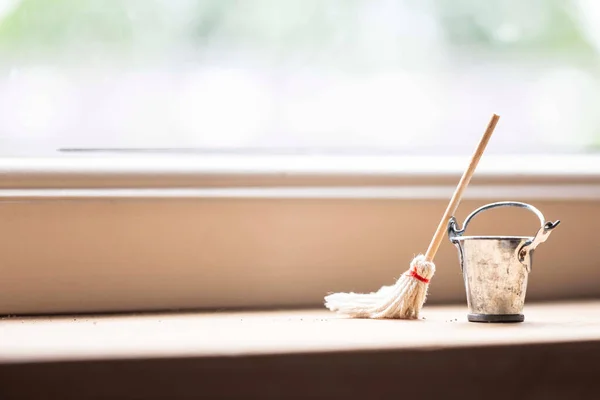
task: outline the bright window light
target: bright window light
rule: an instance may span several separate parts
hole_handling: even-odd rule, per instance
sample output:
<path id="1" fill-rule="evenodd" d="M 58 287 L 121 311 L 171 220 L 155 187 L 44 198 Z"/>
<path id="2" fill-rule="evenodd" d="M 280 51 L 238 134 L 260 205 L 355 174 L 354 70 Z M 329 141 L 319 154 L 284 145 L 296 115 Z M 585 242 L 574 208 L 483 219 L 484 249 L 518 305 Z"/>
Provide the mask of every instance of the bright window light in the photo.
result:
<path id="1" fill-rule="evenodd" d="M 263 0 L 243 1 L 221 0 L 0 0 L 0 146 L 3 154 L 55 152 L 60 149 L 196 149 L 200 151 L 349 153 L 360 154 L 467 154 L 492 112 L 502 115 L 502 132 L 488 152 L 508 154 L 546 154 L 595 152 L 600 144 L 600 57 L 600 2 L 579 0 L 482 2 L 477 0 L 450 1 L 380 0 Z"/>

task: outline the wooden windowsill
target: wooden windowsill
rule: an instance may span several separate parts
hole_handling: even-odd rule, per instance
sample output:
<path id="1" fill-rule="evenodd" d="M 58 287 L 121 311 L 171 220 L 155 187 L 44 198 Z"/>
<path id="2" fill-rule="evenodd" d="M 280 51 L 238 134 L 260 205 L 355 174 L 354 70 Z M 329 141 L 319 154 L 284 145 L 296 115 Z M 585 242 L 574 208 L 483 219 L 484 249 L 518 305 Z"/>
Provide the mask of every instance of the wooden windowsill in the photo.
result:
<path id="1" fill-rule="evenodd" d="M 305 310 L 262 312 L 203 313 L 171 313 L 128 315 L 64 316 L 5 318 L 0 321 L 0 363 L 80 360 L 170 357 L 209 357 L 374 350 L 418 349 L 576 341 L 600 339 L 600 302 L 572 302 L 528 305 L 525 310 L 526 322 L 519 324 L 484 324 L 470 323 L 466 321 L 467 308 L 462 306 L 425 306 L 420 319 L 411 321 L 349 319 L 324 310 Z"/>
<path id="2" fill-rule="evenodd" d="M 163 394 L 169 398 L 193 398 L 202 394 L 216 393 L 225 397 L 259 395 L 276 398 L 289 389 L 291 395 L 353 396 L 392 393 L 407 379 L 412 382 L 427 381 L 480 387 L 491 379 L 513 379 L 513 385 L 535 388 L 543 394 L 550 387 L 554 388 L 546 398 L 563 393 L 573 394 L 599 384 L 594 369 L 600 359 L 600 301 L 526 305 L 526 322 L 519 324 L 479 324 L 466 322 L 466 306 L 425 306 L 420 321 L 354 320 L 320 310 L 261 312 L 166 313 L 162 314 L 25 317 L 4 318 L 0 322 L 0 392 L 1 398 L 21 398 L 41 393 L 60 393 L 60 398 L 83 398 L 124 395 L 119 398 L 133 398 L 147 391 L 150 398 Z M 421 390 L 420 394 L 439 391 L 442 387 L 434 385 Z M 558 374 L 567 374 L 570 379 L 550 379 Z M 218 385 L 219 380 L 230 383 Z"/>

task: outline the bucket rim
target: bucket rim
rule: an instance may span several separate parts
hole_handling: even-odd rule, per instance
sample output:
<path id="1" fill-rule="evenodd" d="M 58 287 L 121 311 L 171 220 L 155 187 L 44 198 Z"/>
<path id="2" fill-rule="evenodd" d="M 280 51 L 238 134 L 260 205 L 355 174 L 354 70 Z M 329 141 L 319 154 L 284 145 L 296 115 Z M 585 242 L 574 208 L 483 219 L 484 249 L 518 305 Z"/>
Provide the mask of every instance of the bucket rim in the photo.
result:
<path id="1" fill-rule="evenodd" d="M 481 235 L 477 236 L 458 236 L 451 238 L 451 241 L 455 241 L 476 240 L 512 240 L 510 241 L 517 240 L 533 240 L 533 236 L 494 236 Z"/>

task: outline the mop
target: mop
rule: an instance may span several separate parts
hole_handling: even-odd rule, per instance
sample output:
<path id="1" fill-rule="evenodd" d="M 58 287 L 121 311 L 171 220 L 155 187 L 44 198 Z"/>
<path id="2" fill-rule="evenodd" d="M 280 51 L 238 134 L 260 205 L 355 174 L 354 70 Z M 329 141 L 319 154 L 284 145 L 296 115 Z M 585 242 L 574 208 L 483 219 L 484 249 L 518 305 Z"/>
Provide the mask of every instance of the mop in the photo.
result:
<path id="1" fill-rule="evenodd" d="M 428 286 L 435 272 L 435 265 L 433 261 L 446 231 L 449 219 L 455 212 L 460 202 L 463 193 L 466 189 L 499 119 L 498 115 L 494 113 L 469 163 L 458 184 L 425 254 L 420 254 L 415 257 L 410 264 L 410 268 L 392 286 L 384 286 L 376 292 L 368 293 L 335 293 L 325 296 L 325 306 L 330 310 L 353 318 L 390 319 L 417 319 L 427 296 Z"/>

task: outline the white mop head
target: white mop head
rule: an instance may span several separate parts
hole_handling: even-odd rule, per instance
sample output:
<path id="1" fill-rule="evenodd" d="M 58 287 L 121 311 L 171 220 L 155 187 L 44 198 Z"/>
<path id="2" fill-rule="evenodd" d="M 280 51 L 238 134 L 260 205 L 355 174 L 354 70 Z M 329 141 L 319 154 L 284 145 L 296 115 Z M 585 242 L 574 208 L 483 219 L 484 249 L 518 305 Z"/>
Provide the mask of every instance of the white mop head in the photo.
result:
<path id="1" fill-rule="evenodd" d="M 429 282 L 435 272 L 435 266 L 433 262 L 426 261 L 424 255 L 419 255 L 411 261 L 410 269 L 399 278 L 394 285 L 382 287 L 379 291 L 365 294 L 349 293 L 334 293 L 325 297 L 325 306 L 332 311 L 355 318 L 387 319 L 416 319 L 426 299 Z"/>

